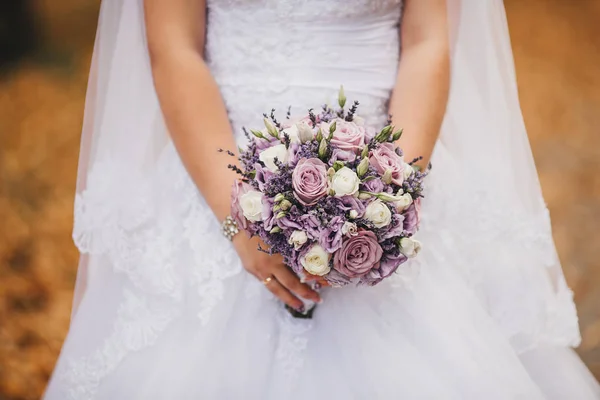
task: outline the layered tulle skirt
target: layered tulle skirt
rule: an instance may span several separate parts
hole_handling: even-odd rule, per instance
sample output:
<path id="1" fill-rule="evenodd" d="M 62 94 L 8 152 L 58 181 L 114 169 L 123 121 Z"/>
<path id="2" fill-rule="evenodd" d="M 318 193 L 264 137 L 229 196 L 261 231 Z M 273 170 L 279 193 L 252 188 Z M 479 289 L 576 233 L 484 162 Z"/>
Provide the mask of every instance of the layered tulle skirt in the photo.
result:
<path id="1" fill-rule="evenodd" d="M 153 180 L 159 184 L 131 194 L 141 206 L 146 198 L 153 198 L 153 204 L 169 206 L 168 213 L 148 213 L 117 226 L 88 204 L 110 201 L 101 197 L 107 191 L 87 192 L 77 199 L 77 221 L 95 229 L 76 229 L 76 240 L 85 255 L 87 287 L 74 315 L 71 328 L 45 398 L 54 399 L 316 399 L 600 399 L 599 385 L 568 346 L 579 339 L 569 290 L 563 287 L 564 299 L 554 295 L 553 311 L 533 318 L 509 323 L 509 316 L 498 313 L 502 303 L 486 303 L 481 287 L 466 278 L 473 262 L 484 260 L 480 254 L 494 251 L 492 259 L 509 271 L 516 267 L 501 257 L 502 243 L 491 243 L 489 247 L 465 254 L 465 243 L 435 221 L 438 206 L 433 199 L 424 213 L 423 231 L 418 234 L 425 247 L 420 256 L 392 278 L 372 288 L 322 289 L 323 303 L 318 306 L 312 320 L 294 319 L 256 279 L 245 272 L 231 244 L 220 233 L 219 224 L 194 187 L 171 147 L 164 152 Z M 530 306 L 528 298 L 515 292 L 512 301 Z M 526 253 L 512 256 L 510 260 L 532 261 Z M 119 182 L 121 191 L 132 190 L 128 182 Z M 508 276 L 498 272 L 498 288 Z M 104 174 L 91 179 L 112 179 Z"/>

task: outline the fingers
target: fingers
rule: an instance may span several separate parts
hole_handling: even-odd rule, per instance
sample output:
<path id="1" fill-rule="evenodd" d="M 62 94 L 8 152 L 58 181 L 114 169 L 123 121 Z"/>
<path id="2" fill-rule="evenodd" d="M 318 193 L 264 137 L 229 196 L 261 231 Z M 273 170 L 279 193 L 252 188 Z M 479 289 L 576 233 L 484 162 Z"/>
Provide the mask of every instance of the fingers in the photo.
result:
<path id="1" fill-rule="evenodd" d="M 326 279 L 320 276 L 310 274 L 306 274 L 306 276 L 305 281 L 309 282 L 313 282 L 318 283 L 320 287 L 325 287 L 329 286 L 329 284 Z"/>
<path id="2" fill-rule="evenodd" d="M 302 312 L 304 306 L 303 302 L 296 297 L 279 282 L 275 276 L 269 281 L 265 283 L 266 288 L 270 291 L 282 301 L 289 306 L 294 309 Z"/>
<path id="3" fill-rule="evenodd" d="M 272 271 L 273 274 L 279 282 L 286 288 L 290 291 L 306 299 L 319 303 L 322 301 L 318 293 L 312 289 L 307 285 L 300 282 L 299 278 L 293 272 L 283 265 L 281 265 Z"/>

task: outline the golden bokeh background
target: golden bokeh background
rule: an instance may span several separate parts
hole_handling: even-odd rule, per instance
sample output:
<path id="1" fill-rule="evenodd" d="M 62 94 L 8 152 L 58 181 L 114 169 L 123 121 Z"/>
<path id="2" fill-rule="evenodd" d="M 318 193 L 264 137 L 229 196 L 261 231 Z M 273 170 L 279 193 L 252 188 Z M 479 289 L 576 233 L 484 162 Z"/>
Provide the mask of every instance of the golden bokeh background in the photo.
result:
<path id="1" fill-rule="evenodd" d="M 0 400 L 26 400 L 39 398 L 49 377 L 68 328 L 72 293 L 78 257 L 70 237 L 75 180 L 84 96 L 99 4 L 98 0 L 15 0 L 4 4 L 29 4 L 34 18 L 30 21 L 37 31 L 38 41 L 18 63 L 7 66 L 1 50 L 0 101 Z M 600 0 L 505 0 L 515 55 L 522 106 L 545 195 L 552 215 L 555 236 L 569 284 L 574 289 L 584 341 L 578 351 L 596 376 L 600 377 L 600 235 L 597 227 L 600 220 L 600 44 Z M 5 6 L 0 11 L 0 45 L 17 43 L 19 37 L 6 29 L 8 12 Z"/>

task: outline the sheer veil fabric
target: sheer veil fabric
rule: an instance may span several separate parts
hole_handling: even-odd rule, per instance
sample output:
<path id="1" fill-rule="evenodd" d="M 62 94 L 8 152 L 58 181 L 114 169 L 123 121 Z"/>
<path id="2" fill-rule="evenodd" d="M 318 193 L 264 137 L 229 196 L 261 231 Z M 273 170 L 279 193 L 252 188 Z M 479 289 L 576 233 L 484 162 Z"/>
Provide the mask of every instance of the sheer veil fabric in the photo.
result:
<path id="1" fill-rule="evenodd" d="M 341 290 L 324 293 L 325 301 L 314 321 L 293 321 L 261 286 L 245 274 L 232 246 L 219 235 L 219 225 L 182 167 L 165 128 L 153 84 L 145 38 L 142 0 L 104 0 L 102 4 L 86 101 L 75 206 L 74 240 L 81 253 L 70 331 L 46 394 L 45 399 L 282 398 L 398 398 L 559 398 L 600 399 L 600 389 L 581 361 L 566 348 L 580 343 L 576 311 L 553 245 L 549 216 L 544 203 L 520 109 L 504 7 L 501 0 L 448 0 L 452 53 L 451 91 L 447 113 L 435 153 L 423 214 L 422 240 L 428 249 L 406 274 L 372 289 Z M 342 82 L 350 96 L 364 100 L 364 115 L 382 121 L 398 58 L 397 30 L 402 8 L 401 0 L 330 0 L 326 6 L 311 0 L 305 6 L 290 0 L 211 0 L 209 6 L 207 45 L 211 68 L 222 90 L 236 134 L 242 124 L 255 122 L 245 117 L 248 99 L 277 107 L 320 101 L 317 95 L 333 92 Z M 375 64 L 340 73 L 341 81 L 307 84 L 312 68 L 294 76 L 296 89 L 285 89 L 269 81 L 264 89 L 257 72 L 257 87 L 241 78 L 245 60 L 225 53 L 224 48 L 242 48 L 246 39 L 271 48 L 293 42 L 294 29 L 286 30 L 283 39 L 260 36 L 278 29 L 263 21 L 283 10 L 293 23 L 303 24 L 303 17 L 317 15 L 321 7 L 341 15 L 321 32 L 300 28 L 299 40 L 325 37 L 338 57 L 345 57 L 343 43 L 350 43 L 349 55 L 359 46 Z M 264 109 L 255 107 L 247 111 L 259 118 Z M 541 372 L 551 364 L 556 376 Z M 329 336 L 345 332 L 332 343 Z M 316 54 L 326 62 L 328 54 Z"/>

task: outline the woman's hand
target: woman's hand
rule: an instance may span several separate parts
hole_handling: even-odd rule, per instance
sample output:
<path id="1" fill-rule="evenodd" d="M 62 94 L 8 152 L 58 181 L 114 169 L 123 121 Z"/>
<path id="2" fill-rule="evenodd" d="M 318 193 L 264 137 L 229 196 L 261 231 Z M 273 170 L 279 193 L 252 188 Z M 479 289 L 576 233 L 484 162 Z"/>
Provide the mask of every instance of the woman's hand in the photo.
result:
<path id="1" fill-rule="evenodd" d="M 245 269 L 259 280 L 265 284 L 265 287 L 286 304 L 292 308 L 301 312 L 303 311 L 304 304 L 297 296 L 319 303 L 321 300 L 319 294 L 307 285 L 301 282 L 294 272 L 284 265 L 283 259 L 279 254 L 271 255 L 258 250 L 259 243 L 262 248 L 268 247 L 256 237 L 248 238 L 245 232 L 234 236 L 233 243 Z"/>

